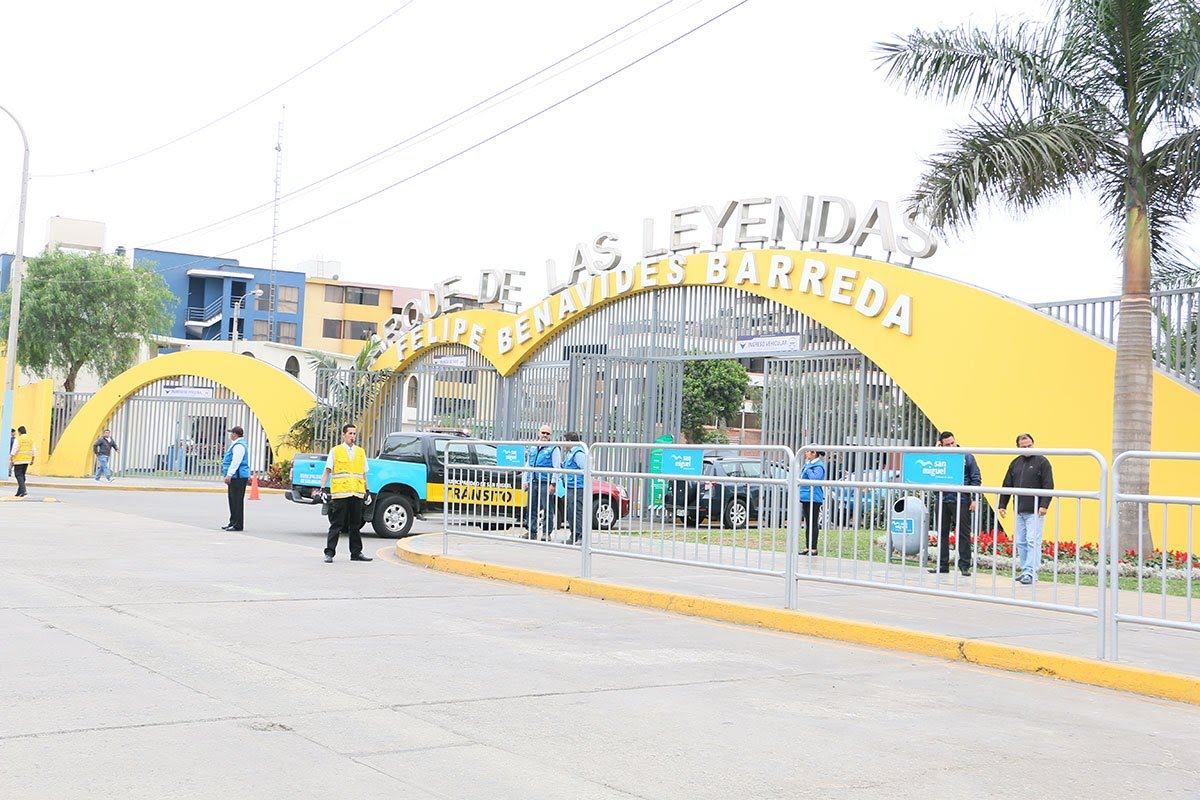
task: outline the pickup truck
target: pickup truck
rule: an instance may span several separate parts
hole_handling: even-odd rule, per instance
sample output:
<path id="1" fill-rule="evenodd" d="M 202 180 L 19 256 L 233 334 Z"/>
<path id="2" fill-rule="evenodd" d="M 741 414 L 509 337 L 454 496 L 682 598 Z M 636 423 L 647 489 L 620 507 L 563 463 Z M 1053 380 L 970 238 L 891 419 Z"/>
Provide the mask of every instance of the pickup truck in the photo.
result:
<path id="1" fill-rule="evenodd" d="M 398 432 L 388 434 L 376 457 L 368 459 L 367 486 L 368 493 L 363 523 L 370 521 L 376 534 L 386 537 L 402 537 L 409 533 L 415 517 L 430 511 L 441 511 L 446 498 L 445 467 L 448 443 L 463 436 L 448 433 Z M 526 502 L 518 472 L 496 472 L 491 483 L 502 482 L 504 486 L 474 487 L 451 485 L 449 489 L 454 503 L 479 502 L 481 527 L 522 524 Z M 320 504 L 317 495 L 327 456 L 319 454 L 296 454 L 292 464 L 291 489 L 284 493 L 288 500 L 303 504 Z M 622 487 L 600 480 L 593 480 L 593 529 L 609 530 L 629 511 L 629 496 Z M 455 464 L 478 466 L 481 471 L 496 464 L 496 445 L 478 442 L 449 449 Z M 559 513 L 558 520 L 565 521 L 565 515 Z"/>

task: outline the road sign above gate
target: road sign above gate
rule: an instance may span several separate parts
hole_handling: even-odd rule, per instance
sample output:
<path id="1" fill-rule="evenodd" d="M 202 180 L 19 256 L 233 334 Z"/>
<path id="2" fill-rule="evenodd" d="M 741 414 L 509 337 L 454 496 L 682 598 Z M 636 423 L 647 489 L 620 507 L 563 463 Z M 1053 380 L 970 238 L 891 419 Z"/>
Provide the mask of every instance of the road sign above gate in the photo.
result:
<path id="1" fill-rule="evenodd" d="M 735 345 L 735 356 L 749 356 L 773 353 L 790 353 L 802 351 L 801 338 L 800 334 L 781 334 L 777 335 L 738 336 Z"/>

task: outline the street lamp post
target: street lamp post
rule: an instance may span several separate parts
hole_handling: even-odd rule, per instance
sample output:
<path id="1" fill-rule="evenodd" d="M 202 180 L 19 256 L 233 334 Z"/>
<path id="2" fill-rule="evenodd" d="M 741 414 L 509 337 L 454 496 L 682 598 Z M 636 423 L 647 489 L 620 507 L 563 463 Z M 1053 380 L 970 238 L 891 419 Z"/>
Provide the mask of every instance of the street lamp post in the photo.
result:
<path id="1" fill-rule="evenodd" d="M 10 117 L 16 125 L 22 138 L 24 149 L 16 246 L 10 276 L 11 297 L 6 352 L 6 362 L 4 384 L 3 409 L 0 415 L 0 432 L 7 432 L 13 428 L 14 398 L 17 375 L 17 332 L 20 315 L 21 285 L 24 266 L 24 233 L 29 177 L 29 162 L 30 156 L 27 136 L 19 121 L 7 108 L 0 106 L 0 110 Z"/>
<path id="2" fill-rule="evenodd" d="M 245 302 L 247 297 L 261 297 L 264 293 L 263 289 L 255 289 L 234 301 L 233 308 L 233 316 L 231 332 L 231 352 L 236 353 L 236 344 L 239 338 L 238 324 L 239 320 L 239 313 Z"/>

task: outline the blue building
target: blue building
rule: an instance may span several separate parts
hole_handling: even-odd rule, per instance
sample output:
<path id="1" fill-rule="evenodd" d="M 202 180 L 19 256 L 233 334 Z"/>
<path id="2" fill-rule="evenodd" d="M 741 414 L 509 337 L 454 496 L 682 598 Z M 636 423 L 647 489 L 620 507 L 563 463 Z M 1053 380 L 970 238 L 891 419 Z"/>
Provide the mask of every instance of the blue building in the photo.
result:
<path id="1" fill-rule="evenodd" d="M 163 277 L 170 290 L 180 300 L 170 335 L 174 338 L 204 340 L 229 340 L 234 337 L 234 318 L 236 314 L 237 338 L 297 345 L 302 341 L 302 334 L 305 275 L 300 272 L 243 267 L 236 259 L 209 257 L 173 252 L 136 248 L 133 262 L 150 266 Z M 261 296 L 246 296 L 261 289 Z"/>

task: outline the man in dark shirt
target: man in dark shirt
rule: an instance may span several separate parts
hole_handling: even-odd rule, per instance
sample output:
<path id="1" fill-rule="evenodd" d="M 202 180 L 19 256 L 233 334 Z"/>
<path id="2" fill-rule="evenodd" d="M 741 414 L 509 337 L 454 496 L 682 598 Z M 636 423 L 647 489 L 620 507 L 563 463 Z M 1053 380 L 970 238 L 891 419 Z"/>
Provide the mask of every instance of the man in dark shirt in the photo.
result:
<path id="1" fill-rule="evenodd" d="M 938 492 L 938 515 L 940 520 L 939 553 L 938 565 L 928 571 L 936 573 L 948 573 L 950 569 L 949 539 L 952 529 L 956 534 L 957 564 L 963 576 L 971 575 L 972 559 L 972 516 L 977 506 L 977 497 L 971 492 Z M 981 472 L 973 455 L 967 452 L 964 456 L 964 471 L 963 486 L 981 486 Z M 946 431 L 939 434 L 938 447 L 958 447 L 955 436 L 952 432 Z"/>
<path id="2" fill-rule="evenodd" d="M 1036 580 L 1042 554 L 1043 523 L 1051 500 L 1049 496 L 1021 495 L 1016 498 L 1016 518 L 1015 537 L 1020 573 L 1015 580 L 1028 586 Z M 1037 454 L 1015 456 L 1009 467 L 1002 484 L 1003 488 L 1054 490 L 1054 485 L 1051 464 L 1044 456 Z M 1034 440 L 1030 434 L 1024 433 L 1016 437 L 1017 448 L 1033 448 Z M 1000 494 L 998 513 L 1002 520 L 1006 515 L 1010 494 Z"/>

